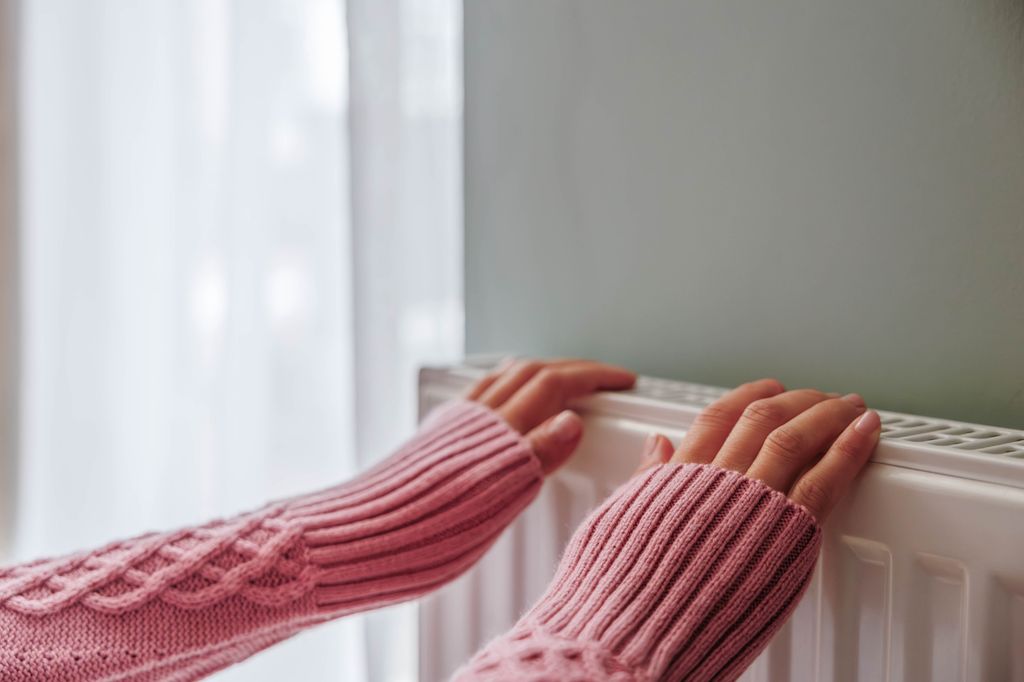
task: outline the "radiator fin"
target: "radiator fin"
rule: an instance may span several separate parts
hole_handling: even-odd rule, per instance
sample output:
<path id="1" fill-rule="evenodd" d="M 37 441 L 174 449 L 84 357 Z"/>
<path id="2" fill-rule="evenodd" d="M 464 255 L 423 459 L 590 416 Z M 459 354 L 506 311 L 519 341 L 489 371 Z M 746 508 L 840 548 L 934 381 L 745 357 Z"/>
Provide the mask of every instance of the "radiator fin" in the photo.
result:
<path id="1" fill-rule="evenodd" d="M 912 590 L 914 591 L 911 610 L 907 621 L 911 631 L 905 636 L 908 643 L 908 679 L 932 679 L 937 682 L 953 682 L 965 679 L 967 620 L 966 602 L 967 568 L 957 560 L 932 554 L 920 552 L 915 555 Z"/>
<path id="2" fill-rule="evenodd" d="M 889 679 L 889 637 L 891 625 L 892 555 L 888 547 L 881 543 L 859 537 L 842 537 L 843 551 L 841 562 L 841 580 L 840 597 L 842 601 L 838 626 L 837 647 L 850 651 L 838 655 L 834 678 L 840 682 L 878 682 Z"/>

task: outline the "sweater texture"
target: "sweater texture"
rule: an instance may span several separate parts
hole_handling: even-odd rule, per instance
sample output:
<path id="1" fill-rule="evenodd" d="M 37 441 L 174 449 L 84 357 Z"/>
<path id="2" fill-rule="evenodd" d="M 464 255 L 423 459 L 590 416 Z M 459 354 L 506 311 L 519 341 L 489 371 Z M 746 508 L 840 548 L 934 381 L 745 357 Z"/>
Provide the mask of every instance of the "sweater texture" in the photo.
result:
<path id="1" fill-rule="evenodd" d="M 474 563 L 538 492 L 544 474 L 528 443 L 495 413 L 475 403 L 459 401 L 434 412 L 412 440 L 386 460 L 349 483 L 273 503 L 253 512 L 173 532 L 153 533 L 72 555 L 0 569 L 0 679 L 9 682 L 48 680 L 193 680 L 229 665 L 319 622 L 420 596 L 459 575 Z"/>
<path id="2" fill-rule="evenodd" d="M 621 487 L 582 524 L 568 545 L 549 589 L 510 632 L 493 641 L 455 676 L 459 682 L 494 680 L 647 682 L 657 680 L 735 680 L 752 662 L 793 611 L 813 572 L 822 536 L 814 517 L 778 492 L 744 475 L 707 465 L 665 464 L 648 471 Z"/>
<path id="3" fill-rule="evenodd" d="M 82 680 L 194 680 L 239 661 L 306 628 L 333 618 L 421 596 L 466 571 L 537 494 L 544 474 L 527 441 L 492 411 L 472 402 L 454 402 L 433 413 L 410 442 L 380 464 L 349 483 L 272 503 L 250 513 L 168 533 L 152 533 L 94 550 L 0 569 L 0 679 L 5 681 Z M 762 483 L 713 466 L 667 464 L 651 469 L 622 486 L 577 529 L 545 594 L 509 633 L 493 641 L 456 675 L 459 682 L 495 680 L 554 680 L 646 682 L 657 680 L 729 680 L 738 677 L 787 619 L 812 576 L 822 532 L 811 515 Z"/>

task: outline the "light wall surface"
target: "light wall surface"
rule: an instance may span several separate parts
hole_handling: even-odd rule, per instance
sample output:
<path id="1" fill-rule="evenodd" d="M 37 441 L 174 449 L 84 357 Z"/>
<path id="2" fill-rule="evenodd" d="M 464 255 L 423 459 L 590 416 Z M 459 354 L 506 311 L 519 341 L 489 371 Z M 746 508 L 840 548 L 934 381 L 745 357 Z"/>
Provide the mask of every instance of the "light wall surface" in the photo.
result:
<path id="1" fill-rule="evenodd" d="M 1018 0 L 731 1 L 477 0 L 465 4 L 467 351 L 598 357 L 650 374 L 723 385 L 771 374 L 789 385 L 861 392 L 873 407 L 1024 428 L 1024 2 Z"/>

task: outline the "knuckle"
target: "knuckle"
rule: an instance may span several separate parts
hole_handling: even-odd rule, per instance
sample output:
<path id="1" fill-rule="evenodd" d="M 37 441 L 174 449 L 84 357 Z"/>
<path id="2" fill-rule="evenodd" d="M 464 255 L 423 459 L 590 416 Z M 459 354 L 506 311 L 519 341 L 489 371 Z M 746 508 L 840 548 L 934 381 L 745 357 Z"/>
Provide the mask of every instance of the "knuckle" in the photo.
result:
<path id="1" fill-rule="evenodd" d="M 752 381 L 748 382 L 742 385 L 742 388 L 764 388 L 782 392 L 784 389 L 782 382 L 775 378 L 771 377 L 765 377 Z"/>
<path id="2" fill-rule="evenodd" d="M 824 393 L 816 389 L 808 388 L 794 389 L 791 393 L 812 399 L 824 400 L 827 397 Z"/>
<path id="3" fill-rule="evenodd" d="M 835 414 L 842 416 L 851 415 L 857 413 L 857 407 L 852 403 L 842 398 L 829 397 L 821 403 Z"/>
<path id="4" fill-rule="evenodd" d="M 816 514 L 820 514 L 830 507 L 833 495 L 831 489 L 816 477 L 806 476 L 798 482 L 791 497 L 793 501 L 803 505 Z"/>
<path id="5" fill-rule="evenodd" d="M 562 386 L 562 377 L 558 371 L 548 367 L 538 370 L 535 380 L 542 389 L 547 392 L 554 392 L 560 390 Z"/>
<path id="6" fill-rule="evenodd" d="M 776 429 L 768 436 L 766 443 L 772 455 L 778 458 L 793 461 L 799 460 L 803 458 L 805 438 L 798 430 L 784 426 Z"/>
<path id="7" fill-rule="evenodd" d="M 487 374 L 473 383 L 469 389 L 469 393 L 479 392 L 492 385 L 497 378 L 492 374 Z"/>
<path id="8" fill-rule="evenodd" d="M 539 361 L 533 360 L 525 360 L 517 363 L 512 371 L 519 375 L 531 375 L 535 374 L 541 370 L 543 365 Z"/>
<path id="9" fill-rule="evenodd" d="M 840 432 L 860 413 L 852 403 L 839 398 L 825 400 L 819 404 L 815 413 L 816 419 L 823 428 L 827 428 L 831 431 Z"/>
<path id="10" fill-rule="evenodd" d="M 735 413 L 729 409 L 715 404 L 711 404 L 703 409 L 696 418 L 694 424 L 697 426 L 714 428 L 731 427 L 735 421 Z"/>
<path id="11" fill-rule="evenodd" d="M 760 426 L 767 426 L 774 428 L 785 422 L 785 415 L 782 406 L 776 402 L 770 399 L 762 399 L 753 402 L 744 409 L 742 418 L 747 421 Z"/>
<path id="12" fill-rule="evenodd" d="M 863 449 L 850 438 L 841 437 L 832 444 L 832 449 L 844 460 L 859 460 Z"/>

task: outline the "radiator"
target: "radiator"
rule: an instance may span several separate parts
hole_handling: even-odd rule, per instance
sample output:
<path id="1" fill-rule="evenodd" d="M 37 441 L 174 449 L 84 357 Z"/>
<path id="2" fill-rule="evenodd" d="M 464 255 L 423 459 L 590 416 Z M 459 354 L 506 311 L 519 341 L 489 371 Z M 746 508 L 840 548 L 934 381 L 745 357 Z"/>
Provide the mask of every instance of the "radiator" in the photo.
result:
<path id="1" fill-rule="evenodd" d="M 878 682 L 889 680 L 1024 680 L 1024 432 L 881 411 L 882 440 L 856 487 L 827 520 L 822 554 L 812 582 L 793 617 L 741 679 L 746 681 L 819 680 Z M 636 468 L 643 438 L 657 430 L 677 442 L 700 409 L 725 391 L 721 388 L 643 377 L 632 392 L 596 395 L 574 405 L 586 421 L 585 439 L 570 463 L 547 481 L 539 497 L 470 572 L 421 603 L 419 611 L 420 679 L 424 682 L 444 680 L 489 639 L 509 628 L 547 585 L 564 545 L 581 519 Z M 485 370 L 478 365 L 421 370 L 419 395 L 421 415 L 462 391 Z"/>

